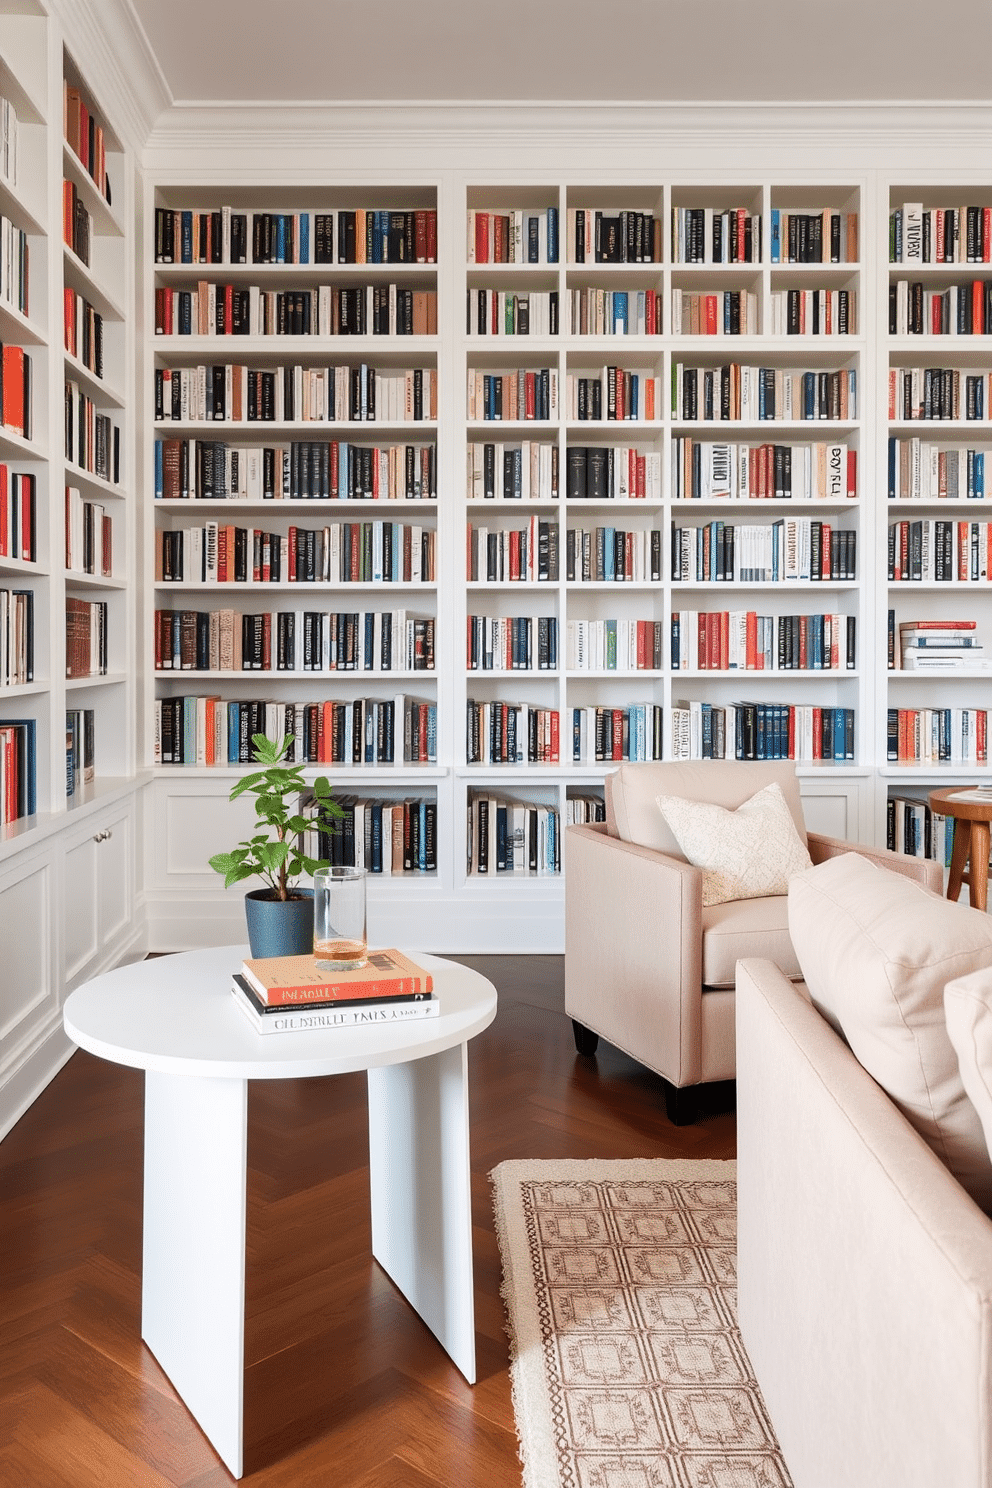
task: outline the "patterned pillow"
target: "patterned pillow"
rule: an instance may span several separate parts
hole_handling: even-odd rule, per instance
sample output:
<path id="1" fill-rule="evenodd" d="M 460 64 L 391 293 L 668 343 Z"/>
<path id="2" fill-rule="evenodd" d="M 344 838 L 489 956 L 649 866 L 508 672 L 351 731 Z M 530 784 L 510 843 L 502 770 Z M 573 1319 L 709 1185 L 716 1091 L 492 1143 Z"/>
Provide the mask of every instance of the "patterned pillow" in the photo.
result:
<path id="1" fill-rule="evenodd" d="M 771 782 L 734 811 L 720 806 L 676 796 L 657 796 L 657 803 L 688 862 L 703 869 L 703 906 L 737 900 L 787 894 L 790 877 L 813 866 L 807 850 L 800 837 L 778 782 Z"/>

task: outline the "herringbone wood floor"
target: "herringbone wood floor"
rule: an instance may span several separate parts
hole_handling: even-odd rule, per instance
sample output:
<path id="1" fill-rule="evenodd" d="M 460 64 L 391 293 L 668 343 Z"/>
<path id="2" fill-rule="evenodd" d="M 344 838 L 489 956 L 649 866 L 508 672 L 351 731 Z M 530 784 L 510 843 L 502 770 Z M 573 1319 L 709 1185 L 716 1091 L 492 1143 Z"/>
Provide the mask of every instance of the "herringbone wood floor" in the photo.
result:
<path id="1" fill-rule="evenodd" d="M 733 1156 L 736 1129 L 727 1090 L 717 1091 L 712 1111 L 693 1127 L 675 1129 L 667 1121 L 659 1082 L 624 1056 L 601 1043 L 596 1061 L 577 1058 L 563 1007 L 561 957 L 459 957 L 492 979 L 501 993 L 498 1019 L 470 1048 L 478 1384 L 471 1389 L 370 1257 L 364 1075 L 317 1081 L 257 1083 L 250 1086 L 249 1139 L 245 1482 L 256 1488 L 518 1488 L 520 1482 L 488 1172 L 507 1157 Z M 140 1340 L 142 1075 L 78 1052 L 0 1146 L 0 1486 L 10 1488 L 218 1488 L 232 1481 Z"/>

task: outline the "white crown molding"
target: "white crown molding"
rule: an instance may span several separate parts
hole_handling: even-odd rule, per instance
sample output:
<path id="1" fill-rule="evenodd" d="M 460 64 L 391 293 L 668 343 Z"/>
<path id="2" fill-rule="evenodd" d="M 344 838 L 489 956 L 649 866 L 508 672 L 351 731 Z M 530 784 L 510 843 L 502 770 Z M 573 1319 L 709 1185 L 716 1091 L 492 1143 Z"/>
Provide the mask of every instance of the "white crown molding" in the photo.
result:
<path id="1" fill-rule="evenodd" d="M 65 45 L 99 97 L 116 133 L 139 156 L 158 118 L 172 107 L 172 95 L 144 30 L 128 0 L 48 0 L 52 11 L 61 24 Z"/>

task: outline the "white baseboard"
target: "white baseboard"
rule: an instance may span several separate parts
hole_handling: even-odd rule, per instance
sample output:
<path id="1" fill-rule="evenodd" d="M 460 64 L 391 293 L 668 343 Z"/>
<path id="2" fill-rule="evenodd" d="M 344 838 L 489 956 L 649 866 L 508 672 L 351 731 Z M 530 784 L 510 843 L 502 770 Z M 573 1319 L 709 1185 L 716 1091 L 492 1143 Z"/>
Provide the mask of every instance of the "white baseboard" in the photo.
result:
<path id="1" fill-rule="evenodd" d="M 75 1047 L 65 1033 L 60 1016 L 58 1021 L 24 1059 L 10 1069 L 0 1086 L 0 1141 L 8 1134 L 75 1051 Z"/>

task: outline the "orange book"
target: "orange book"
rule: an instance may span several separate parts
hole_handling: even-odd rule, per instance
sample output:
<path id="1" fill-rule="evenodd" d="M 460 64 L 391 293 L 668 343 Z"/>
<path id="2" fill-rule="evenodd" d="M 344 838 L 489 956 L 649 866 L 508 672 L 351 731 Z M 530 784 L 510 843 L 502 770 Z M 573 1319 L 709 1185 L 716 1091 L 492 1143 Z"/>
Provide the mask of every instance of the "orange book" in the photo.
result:
<path id="1" fill-rule="evenodd" d="M 348 1003 L 396 998 L 423 1000 L 433 994 L 433 979 L 430 973 L 394 948 L 369 952 L 367 965 L 360 969 L 328 973 L 317 970 L 313 955 L 247 959 L 242 963 L 241 974 L 250 985 L 258 998 L 268 1006 L 323 1003 Z"/>
<path id="2" fill-rule="evenodd" d="M 0 419 L 4 428 L 22 436 L 27 436 L 26 417 L 27 370 L 29 365 L 23 348 L 4 344 L 3 349 L 2 405 Z"/>

